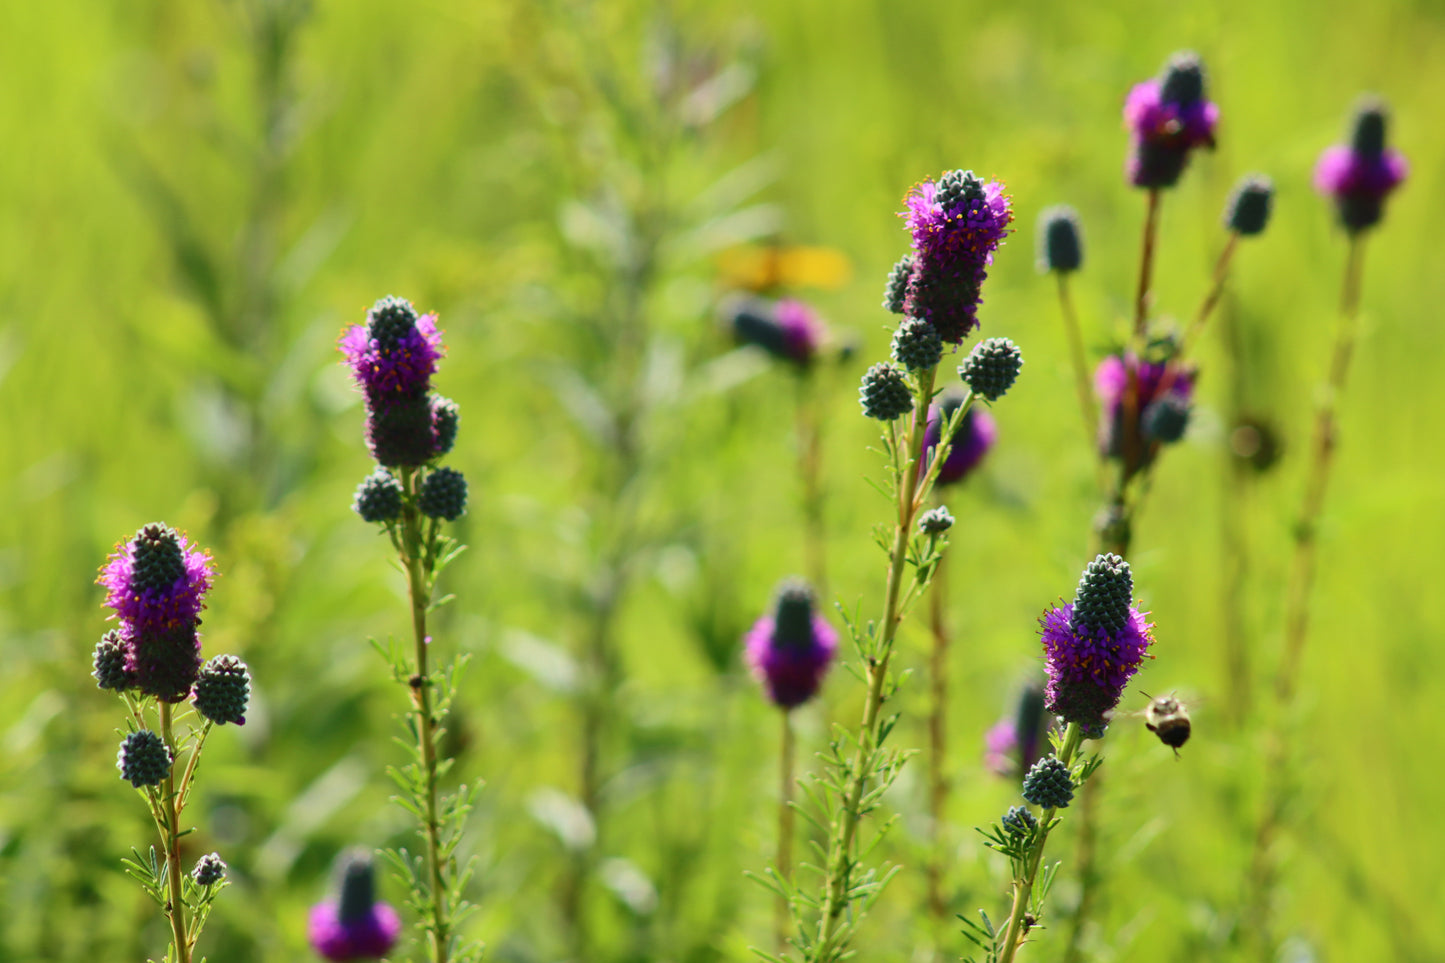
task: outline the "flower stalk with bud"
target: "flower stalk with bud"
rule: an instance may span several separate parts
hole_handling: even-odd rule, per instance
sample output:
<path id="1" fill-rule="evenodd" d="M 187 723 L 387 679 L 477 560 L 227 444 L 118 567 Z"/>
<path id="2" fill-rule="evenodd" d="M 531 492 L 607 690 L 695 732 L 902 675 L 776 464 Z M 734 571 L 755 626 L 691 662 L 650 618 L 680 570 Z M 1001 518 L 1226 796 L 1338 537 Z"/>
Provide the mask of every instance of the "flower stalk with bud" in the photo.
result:
<path id="1" fill-rule="evenodd" d="M 226 866 L 217 854 L 204 855 L 188 874 L 181 867 L 180 837 L 192 831 L 181 824 L 205 741 L 214 725 L 244 724 L 251 684 L 247 667 L 232 655 L 220 655 L 202 663 L 199 629 L 204 600 L 215 576 L 212 558 L 164 523 L 148 524 L 114 550 L 98 578 L 119 627 L 105 633 L 94 653 L 94 676 L 100 688 L 116 692 L 125 701 L 128 717 L 116 764 L 122 778 L 143 794 L 156 826 L 160 845 L 123 860 L 126 871 L 162 909 L 171 929 L 166 963 L 189 963 L 216 896 L 225 884 Z"/>
<path id="2" fill-rule="evenodd" d="M 442 532 L 442 523 L 456 521 L 465 511 L 469 492 L 461 472 L 437 464 L 454 446 L 460 421 L 456 404 L 432 392 L 430 380 L 444 351 L 435 314 L 420 315 L 406 299 L 389 297 L 379 300 L 368 313 L 366 323 L 348 328 L 339 345 L 365 400 L 367 445 L 378 466 L 358 487 L 352 507 L 364 521 L 383 526 L 407 578 L 413 641 L 411 655 L 399 646 L 377 647 L 389 662 L 394 679 L 407 687 L 410 698 L 411 762 L 390 772 L 403 794 L 397 801 L 417 818 L 425 852 L 419 859 L 403 849 L 386 853 L 409 887 L 408 906 L 414 911 L 432 963 L 475 958 L 481 948 L 461 942 L 456 929 L 470 909 L 463 895 L 471 871 L 456 859 L 462 832 L 479 787 L 462 785 L 453 793 L 442 793 L 439 781 L 451 762 L 442 751 L 443 724 L 464 659 L 439 667 L 432 664 L 428 614 L 449 599 L 435 599 L 438 576 L 464 548 Z"/>
<path id="3" fill-rule="evenodd" d="M 877 540 L 889 558 L 879 621 L 847 620 L 859 661 L 851 667 L 866 689 L 862 718 L 855 730 L 836 729 L 821 772 L 809 788 L 815 812 L 807 816 L 828 836 L 819 887 L 815 892 L 770 872 L 767 883 L 793 907 L 795 948 L 806 963 L 834 963 L 848 956 L 854 930 L 892 874 L 864 864 L 877 839 L 865 843 L 859 835 L 864 818 L 877 809 L 904 762 L 905 754 L 886 745 L 897 718 L 883 710 L 899 684 L 890 671 L 898 628 L 932 581 L 946 546 L 951 516 L 925 507 L 965 414 L 978 397 L 994 401 L 1010 387 L 1022 362 L 1017 348 L 1003 338 L 979 344 L 959 371 L 970 390 L 942 429 L 933 457 L 924 459 L 924 442 L 944 342 L 958 344 L 975 325 L 981 285 L 994 250 L 1005 236 L 1012 214 L 1000 183 L 984 183 L 970 172 L 955 171 L 921 185 L 906 199 L 914 252 L 893 270 L 888 297 L 899 302 L 904 316 L 893 341 L 893 362 L 876 363 L 864 376 L 859 394 L 864 415 L 881 422 L 895 515 L 890 534 L 880 530 Z"/>

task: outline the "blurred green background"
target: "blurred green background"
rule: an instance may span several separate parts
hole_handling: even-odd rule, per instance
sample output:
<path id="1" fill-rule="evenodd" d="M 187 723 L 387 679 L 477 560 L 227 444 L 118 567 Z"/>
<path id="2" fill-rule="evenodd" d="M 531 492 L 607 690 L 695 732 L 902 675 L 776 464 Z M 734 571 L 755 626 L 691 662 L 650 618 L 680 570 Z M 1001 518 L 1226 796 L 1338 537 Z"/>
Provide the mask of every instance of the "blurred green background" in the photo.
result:
<path id="1" fill-rule="evenodd" d="M 1204 338 L 1200 405 L 1188 440 L 1164 459 L 1135 537 L 1136 586 L 1158 622 L 1156 655 L 1138 685 L 1195 700 L 1195 737 L 1178 760 L 1129 719 L 1107 741 L 1102 912 L 1086 943 L 1090 960 L 1231 959 L 1244 953 L 1238 922 L 1261 786 L 1262 728 L 1283 723 L 1296 765 L 1277 914 L 1282 959 L 1445 959 L 1441 739 L 1441 537 L 1441 260 L 1445 7 L 1433 0 L 1179 4 L 784 2 L 775 4 L 225 0 L 0 4 L 0 617 L 0 959 L 143 959 L 166 935 L 118 859 L 151 838 L 143 806 L 113 769 L 121 706 L 89 678 L 91 650 L 106 624 L 93 574 L 117 541 L 162 518 L 212 550 L 221 573 L 206 615 L 206 653 L 238 652 L 257 680 L 249 723 L 210 740 L 193 809 L 195 855 L 218 848 L 233 870 L 201 949 L 214 961 L 305 959 L 305 909 L 325 895 L 329 862 L 342 846 L 407 844 L 406 815 L 387 802 L 402 695 L 367 642 L 404 631 L 404 584 L 378 535 L 349 511 L 351 492 L 370 467 L 335 338 L 379 296 L 397 292 L 440 314 L 450 351 L 435 382 L 464 412 L 454 465 L 470 477 L 473 501 L 457 533 L 472 549 L 447 573 L 437 646 L 474 653 L 454 727 L 461 778 L 487 780 L 469 846 L 479 857 L 473 930 L 495 960 L 742 960 L 769 939 L 769 897 L 741 875 L 771 857 L 777 719 L 741 666 L 738 641 L 781 578 L 803 567 L 789 373 L 730 343 L 716 317 L 719 251 L 748 240 L 826 245 L 847 254 L 854 271 L 839 287 L 802 291 L 860 350 L 816 379 L 824 397 L 831 594 L 869 616 L 878 608 L 884 565 L 868 534 L 889 508 L 865 482 L 883 473 L 853 396 L 858 374 L 885 354 L 891 318 L 877 306 L 888 269 L 907 244 L 895 212 L 911 183 L 960 166 L 1007 181 L 1019 220 L 985 287 L 984 334 L 1014 337 L 1028 357 L 1022 382 L 996 409 L 1002 439 L 981 473 L 956 495 L 950 590 L 954 626 L 952 908 L 1003 913 L 1006 869 L 971 832 L 1015 800 L 1013 787 L 982 769 L 982 734 L 1040 662 L 1034 618 L 1078 579 L 1096 501 L 1050 280 L 1034 273 L 1033 226 L 1040 208 L 1066 200 L 1082 212 L 1089 260 L 1074 289 L 1095 355 L 1119 332 L 1131 295 L 1144 197 L 1123 185 L 1123 94 L 1181 47 L 1202 53 L 1223 115 L 1217 152 L 1198 158 L 1165 205 L 1155 303 L 1162 315 L 1190 316 L 1222 239 L 1217 216 L 1233 179 L 1255 169 L 1276 179 L 1276 220 L 1239 254 L 1223 312 L 1237 344 Z M 1345 245 L 1309 175 L 1361 90 L 1387 95 L 1412 173 L 1368 246 L 1362 330 L 1328 502 L 1300 711 L 1278 721 L 1267 684 L 1279 650 L 1283 580 L 1313 396 L 1326 359 Z M 922 769 L 912 763 L 888 802 L 903 815 L 887 854 L 906 867 L 863 930 L 862 959 L 958 958 L 964 941 L 924 918 Z M 1285 457 L 1257 478 L 1230 463 L 1227 428 L 1240 411 L 1269 420 Z M 833 719 L 855 725 L 860 687 L 840 670 L 799 721 L 807 760 Z M 1236 717 L 1223 651 L 1232 633 L 1249 656 L 1251 710 Z M 592 719 L 602 779 L 592 807 L 578 802 L 583 719 Z M 915 676 L 903 693 L 901 744 L 922 746 L 927 687 Z M 1076 896 L 1065 831 L 1057 921 Z M 1064 927 L 1056 924 L 1027 957 L 1057 959 Z M 921 667 L 927 638 L 910 625 L 904 663 Z M 1242 590 L 1225 600 L 1240 548 L 1248 554 Z M 560 894 L 576 885 L 580 922 Z"/>

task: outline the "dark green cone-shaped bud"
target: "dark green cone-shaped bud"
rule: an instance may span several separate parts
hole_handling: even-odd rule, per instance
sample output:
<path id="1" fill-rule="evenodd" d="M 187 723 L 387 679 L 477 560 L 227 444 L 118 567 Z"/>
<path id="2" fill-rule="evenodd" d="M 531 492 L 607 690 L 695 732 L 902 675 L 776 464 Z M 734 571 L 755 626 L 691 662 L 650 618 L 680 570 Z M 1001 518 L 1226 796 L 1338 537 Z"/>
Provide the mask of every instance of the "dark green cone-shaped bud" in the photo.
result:
<path id="1" fill-rule="evenodd" d="M 886 286 L 883 307 L 893 313 L 902 315 L 909 281 L 913 272 L 914 259 L 912 254 L 905 254 L 891 269 Z"/>
<path id="2" fill-rule="evenodd" d="M 426 516 L 452 522 L 465 512 L 468 490 L 466 481 L 462 473 L 450 468 L 440 468 L 427 475 L 422 484 L 418 499 L 418 507 Z"/>
<path id="3" fill-rule="evenodd" d="M 394 296 L 387 296 L 377 301 L 369 311 L 367 317 L 368 334 L 378 342 L 383 352 L 395 349 L 406 335 L 414 328 L 419 316 L 412 304 L 406 299 Z"/>
<path id="4" fill-rule="evenodd" d="M 344 855 L 341 862 L 337 918 L 343 924 L 370 919 L 376 901 L 373 863 L 370 854 L 357 849 Z"/>
<path id="5" fill-rule="evenodd" d="M 794 578 L 787 581 L 779 588 L 775 607 L 774 624 L 774 638 L 783 643 L 811 644 L 814 638 L 813 619 L 815 607 L 815 596 L 811 587 L 803 580 Z"/>
<path id="6" fill-rule="evenodd" d="M 1164 104 L 1190 105 L 1203 100 L 1205 95 L 1206 80 L 1203 65 L 1197 54 L 1191 51 L 1185 51 L 1174 54 L 1165 66 L 1160 89 L 1160 99 Z"/>
<path id="7" fill-rule="evenodd" d="M 186 576 L 184 557 L 176 532 L 164 523 L 152 523 L 141 528 L 133 540 L 133 586 L 137 591 L 170 589 Z"/>
<path id="8" fill-rule="evenodd" d="M 386 468 L 380 466 L 370 474 L 356 490 L 352 508 L 364 521 L 376 523 L 389 522 L 399 517 L 402 509 L 403 493 L 399 480 Z"/>
<path id="9" fill-rule="evenodd" d="M 127 671 L 125 653 L 117 630 L 110 630 L 103 635 L 95 650 L 93 660 L 93 676 L 100 688 L 123 692 L 135 686 L 135 678 Z"/>
<path id="10" fill-rule="evenodd" d="M 1043 210 L 1040 218 L 1038 267 L 1043 272 L 1055 271 L 1065 273 L 1078 270 L 1082 264 L 1082 243 L 1080 222 L 1076 211 L 1068 205 L 1060 205 Z"/>
<path id="11" fill-rule="evenodd" d="M 1376 97 L 1364 97 L 1357 106 L 1351 129 L 1351 148 L 1354 153 L 1370 160 L 1377 160 L 1383 155 L 1386 143 L 1388 114 L 1385 102 Z"/>
<path id="12" fill-rule="evenodd" d="M 434 437 L 434 457 L 441 457 L 451 452 L 454 446 L 459 426 L 459 407 L 451 400 L 435 394 L 431 399 L 432 422 Z"/>
<path id="13" fill-rule="evenodd" d="M 936 329 L 926 320 L 905 317 L 895 332 L 892 342 L 893 358 L 910 370 L 919 371 L 933 368 L 940 362 L 943 352 L 943 343 Z"/>
<path id="14" fill-rule="evenodd" d="M 944 211 L 948 211 L 959 205 L 983 200 L 986 196 L 984 182 L 968 170 L 956 170 L 945 173 L 939 180 L 935 198 Z"/>
<path id="15" fill-rule="evenodd" d="M 1128 623 L 1132 601 L 1133 582 L 1131 569 L 1125 560 L 1115 554 L 1101 554 L 1087 566 L 1080 580 L 1073 604 L 1070 625 L 1077 632 L 1104 630 L 1112 635 L 1122 630 Z"/>
<path id="16" fill-rule="evenodd" d="M 1144 409 L 1141 420 L 1141 425 L 1144 435 L 1150 440 L 1167 444 L 1177 442 L 1183 437 L 1189 421 L 1191 407 L 1188 400 L 1172 394 L 1167 394 L 1149 403 Z"/>
<path id="17" fill-rule="evenodd" d="M 214 852 L 203 856 L 198 860 L 191 874 L 192 878 L 197 885 L 203 887 L 215 885 L 225 878 L 227 866 L 217 853 Z"/>
<path id="18" fill-rule="evenodd" d="M 1225 227 L 1243 236 L 1254 236 L 1260 234 L 1266 227 L 1271 213 L 1274 188 L 1270 179 L 1261 175 L 1248 175 L 1237 184 L 1226 203 L 1225 214 Z"/>
<path id="19" fill-rule="evenodd" d="M 1024 837 L 1036 830 L 1038 825 L 1036 817 L 1026 807 L 1018 806 L 1012 806 L 1002 818 L 1000 822 L 1006 832 L 1013 836 Z"/>
<path id="20" fill-rule="evenodd" d="M 160 784 L 171 771 L 173 759 L 169 749 L 158 735 L 149 730 L 138 730 L 127 735 L 121 745 L 117 761 L 122 777 L 137 788 Z"/>
<path id="21" fill-rule="evenodd" d="M 202 666 L 194 688 L 193 702 L 200 715 L 214 723 L 243 725 L 249 701 L 251 679 L 246 665 L 236 657 L 229 655 L 219 655 L 211 659 Z"/>
<path id="22" fill-rule="evenodd" d="M 873 365 L 865 374 L 859 390 L 860 402 L 865 416 L 882 421 L 892 421 L 913 409 L 913 396 L 903 371 L 894 365 L 884 362 Z"/>
<path id="23" fill-rule="evenodd" d="M 977 394 L 992 402 L 1002 396 L 1014 383 L 1019 373 L 1023 360 L 1019 348 L 1008 338 L 991 338 L 977 344 L 964 364 L 957 369 L 963 381 Z"/>
<path id="24" fill-rule="evenodd" d="M 919 522 L 919 528 L 923 533 L 937 535 L 947 531 L 954 525 L 954 519 L 946 506 L 939 506 L 921 515 Z"/>
<path id="25" fill-rule="evenodd" d="M 1026 775 L 1023 782 L 1022 794 L 1026 801 L 1046 809 L 1067 808 L 1074 794 L 1074 787 L 1069 768 L 1054 755 L 1039 760 Z"/>

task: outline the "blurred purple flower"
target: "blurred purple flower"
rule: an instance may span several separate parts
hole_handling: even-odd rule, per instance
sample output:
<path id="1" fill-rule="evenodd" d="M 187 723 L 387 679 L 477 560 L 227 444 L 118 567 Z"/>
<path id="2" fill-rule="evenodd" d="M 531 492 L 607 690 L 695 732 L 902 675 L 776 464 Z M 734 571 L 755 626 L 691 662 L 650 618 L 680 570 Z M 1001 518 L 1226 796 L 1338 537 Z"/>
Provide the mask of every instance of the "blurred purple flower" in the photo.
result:
<path id="1" fill-rule="evenodd" d="M 985 409 L 975 406 L 966 412 L 956 431 L 948 456 L 940 469 L 936 484 L 945 485 L 961 481 L 977 467 L 996 441 L 997 427 L 993 416 Z M 950 417 L 962 402 L 958 396 L 947 396 L 941 403 L 931 406 L 924 438 L 925 459 L 930 458 L 940 439 L 943 418 Z"/>
<path id="2" fill-rule="evenodd" d="M 1028 771 L 1040 756 L 1039 749 L 1049 724 L 1044 711 L 1045 690 L 1035 682 L 1022 688 L 1013 712 L 989 729 L 985 737 L 985 765 L 999 776 L 1016 776 Z"/>
<path id="3" fill-rule="evenodd" d="M 1197 56 L 1191 53 L 1175 54 L 1166 65 L 1161 77 L 1136 84 L 1127 95 L 1123 113 L 1125 122 L 1131 133 L 1131 148 L 1127 165 L 1129 180 L 1135 186 L 1147 188 L 1171 187 L 1176 183 L 1186 165 L 1190 151 L 1200 147 L 1214 148 L 1214 133 L 1219 117 L 1218 107 L 1206 99 L 1203 68 Z"/>
<path id="4" fill-rule="evenodd" d="M 1174 441 L 1178 437 L 1154 439 L 1145 428 L 1154 422 L 1152 406 L 1168 403 L 1182 405 L 1186 410 L 1191 399 L 1195 376 L 1192 370 L 1177 370 L 1171 375 L 1167 364 L 1143 361 L 1130 352 L 1122 355 L 1110 355 L 1101 360 L 1095 372 L 1095 391 L 1101 402 L 1101 420 L 1098 439 L 1101 452 L 1109 458 L 1123 458 L 1125 399 L 1132 371 L 1136 385 L 1135 425 L 1136 437 L 1146 441 Z M 1147 447 L 1143 457 L 1148 458 Z"/>
<path id="5" fill-rule="evenodd" d="M 1387 115 L 1383 102 L 1368 98 L 1355 113 L 1350 145 L 1333 145 L 1324 151 L 1315 167 L 1314 184 L 1318 191 L 1334 200 L 1342 223 L 1352 234 L 1378 223 L 1382 216 L 1384 199 L 1408 176 L 1408 164 L 1399 152 L 1385 146 Z"/>
<path id="6" fill-rule="evenodd" d="M 444 349 L 435 314 L 416 316 L 409 303 L 395 297 L 381 300 L 369 313 L 366 325 L 354 325 L 345 331 L 339 342 L 345 361 L 370 403 L 416 397 L 426 392 Z"/>
<path id="7" fill-rule="evenodd" d="M 772 302 L 760 299 L 747 299 L 732 304 L 725 308 L 734 335 L 740 342 L 757 346 L 772 356 L 804 368 L 813 364 L 826 337 L 826 326 L 814 309 L 804 302 L 794 299 L 783 299 Z"/>
<path id="8" fill-rule="evenodd" d="M 308 937 L 313 950 L 328 960 L 337 961 L 380 959 L 390 951 L 399 936 L 401 923 L 397 913 L 390 905 L 375 900 L 374 872 L 370 855 L 357 851 L 343 854 L 338 861 L 340 871 L 339 900 L 320 903 L 309 912 Z"/>
<path id="9" fill-rule="evenodd" d="M 789 710 L 811 699 L 816 693 L 836 653 L 837 635 L 833 628 L 816 613 L 812 589 L 800 580 L 791 580 L 780 586 L 773 614 L 762 616 L 745 636 L 745 658 L 754 674 L 764 685 L 771 700 L 782 709 Z"/>

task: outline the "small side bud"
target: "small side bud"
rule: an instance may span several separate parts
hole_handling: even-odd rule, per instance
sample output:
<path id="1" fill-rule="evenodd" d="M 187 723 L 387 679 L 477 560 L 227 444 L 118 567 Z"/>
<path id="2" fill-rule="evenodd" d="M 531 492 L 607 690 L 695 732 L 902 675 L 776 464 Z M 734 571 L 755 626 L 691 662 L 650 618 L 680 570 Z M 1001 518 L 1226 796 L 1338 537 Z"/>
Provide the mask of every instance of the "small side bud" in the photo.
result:
<path id="1" fill-rule="evenodd" d="M 399 517 L 402 509 L 403 492 L 399 481 L 385 467 L 379 467 L 361 483 L 354 496 L 353 509 L 365 522 L 382 523 L 392 521 Z"/>
<path id="2" fill-rule="evenodd" d="M 913 409 L 913 395 L 903 371 L 894 365 L 885 362 L 873 365 L 864 375 L 859 391 L 860 401 L 865 416 L 882 421 L 892 421 Z"/>
<path id="3" fill-rule="evenodd" d="M 891 269 L 886 286 L 883 307 L 892 313 L 903 314 L 908 284 L 914 269 L 914 259 L 912 254 L 905 254 Z"/>
<path id="4" fill-rule="evenodd" d="M 919 530 L 925 534 L 938 535 L 950 530 L 954 523 L 954 519 L 946 506 L 939 506 L 919 516 Z"/>
<path id="5" fill-rule="evenodd" d="M 1077 270 L 1082 266 L 1082 243 L 1080 221 L 1077 213 L 1071 206 L 1059 205 L 1044 210 L 1040 215 L 1038 265 L 1041 272 L 1057 271 L 1065 274 Z"/>
<path id="6" fill-rule="evenodd" d="M 1001 819 L 1001 826 L 1010 836 L 1024 837 L 1035 831 L 1038 827 L 1038 823 L 1032 812 L 1025 807 L 1019 806 L 1012 806 Z"/>
<path id="7" fill-rule="evenodd" d="M 1023 780 L 1022 795 L 1027 802 L 1048 809 L 1066 808 L 1074 796 L 1074 787 L 1069 768 L 1057 757 L 1052 755 L 1039 760 L 1029 771 Z"/>
<path id="8" fill-rule="evenodd" d="M 1144 434 L 1149 440 L 1169 444 L 1177 442 L 1183 437 L 1189 422 L 1191 407 L 1188 400 L 1170 393 L 1149 403 L 1145 408 L 1141 417 L 1141 426 Z"/>
<path id="9" fill-rule="evenodd" d="M 194 687 L 193 703 L 197 711 L 211 723 L 244 725 L 249 699 L 251 679 L 247 667 L 240 659 L 230 655 L 219 655 L 206 662 L 202 667 Z"/>
<path id="10" fill-rule="evenodd" d="M 905 318 L 895 332 L 892 342 L 892 356 L 901 364 L 913 371 L 923 371 L 935 367 L 943 356 L 943 343 L 936 329 L 925 319 Z"/>
<path id="11" fill-rule="evenodd" d="M 418 499 L 418 508 L 429 517 L 450 521 L 457 519 L 465 512 L 468 492 L 467 483 L 462 473 L 450 468 L 440 468 L 428 474 L 422 484 Z"/>
<path id="12" fill-rule="evenodd" d="M 100 688 L 121 692 L 128 690 L 136 684 L 132 674 L 126 669 L 124 648 L 118 631 L 110 630 L 105 633 L 95 649 L 93 660 L 94 669 L 92 674 Z"/>
<path id="13" fill-rule="evenodd" d="M 1254 236 L 1262 233 L 1267 225 L 1271 213 L 1274 188 L 1270 179 L 1261 175 L 1249 175 L 1242 179 L 1233 190 L 1226 204 L 1225 213 L 1225 227 L 1242 236 Z"/>
<path id="14" fill-rule="evenodd" d="M 117 766 L 121 773 L 121 777 L 137 788 L 159 785 L 171 771 L 173 758 L 170 750 L 157 734 L 149 730 L 142 729 L 128 734 L 122 742 L 117 759 Z"/>
<path id="15" fill-rule="evenodd" d="M 197 862 L 191 874 L 193 880 L 198 886 L 205 887 L 215 885 L 225 879 L 227 866 L 217 853 L 213 852 L 201 857 Z"/>
<path id="16" fill-rule="evenodd" d="M 964 364 L 957 369 L 960 377 L 973 391 L 991 402 L 1002 396 L 1015 383 L 1023 362 L 1021 350 L 1008 338 L 991 338 L 977 344 Z"/>

